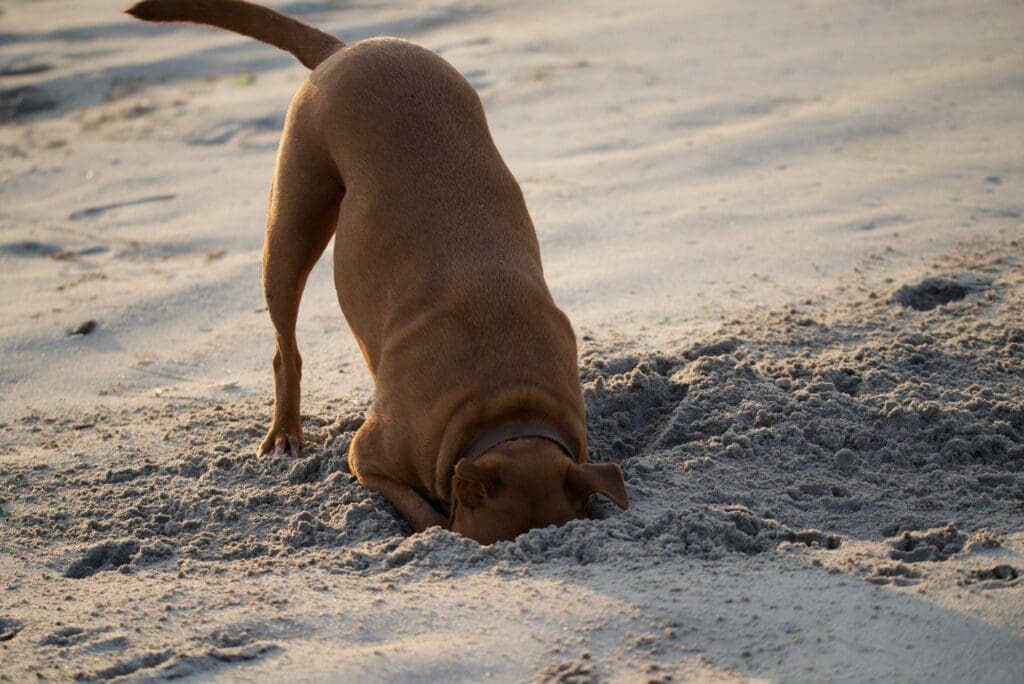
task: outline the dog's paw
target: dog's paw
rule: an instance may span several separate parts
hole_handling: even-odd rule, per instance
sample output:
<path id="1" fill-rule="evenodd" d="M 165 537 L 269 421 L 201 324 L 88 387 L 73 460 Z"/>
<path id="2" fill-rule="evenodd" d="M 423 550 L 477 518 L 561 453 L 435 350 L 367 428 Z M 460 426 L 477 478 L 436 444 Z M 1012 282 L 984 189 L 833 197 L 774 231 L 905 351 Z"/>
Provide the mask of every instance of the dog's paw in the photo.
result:
<path id="1" fill-rule="evenodd" d="M 257 455 L 262 456 L 272 452 L 276 456 L 283 456 L 286 450 L 294 457 L 300 456 L 305 444 L 301 430 L 286 430 L 272 427 L 258 449 Z"/>

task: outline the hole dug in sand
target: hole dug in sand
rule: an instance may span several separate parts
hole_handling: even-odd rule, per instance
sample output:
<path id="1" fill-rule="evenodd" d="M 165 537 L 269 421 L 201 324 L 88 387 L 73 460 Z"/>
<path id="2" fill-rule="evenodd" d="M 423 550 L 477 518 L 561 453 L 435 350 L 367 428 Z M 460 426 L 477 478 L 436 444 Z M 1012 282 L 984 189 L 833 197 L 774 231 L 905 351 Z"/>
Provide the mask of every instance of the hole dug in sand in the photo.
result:
<path id="1" fill-rule="evenodd" d="M 968 295 L 975 292 L 983 291 L 991 285 L 992 280 L 984 277 L 968 273 L 929 277 L 915 284 L 905 285 L 893 293 L 892 299 L 896 302 L 919 311 L 929 310 L 944 304 L 963 299 Z"/>
<path id="2" fill-rule="evenodd" d="M 130 563 L 139 549 L 139 542 L 132 540 L 116 542 L 105 542 L 89 548 L 79 559 L 70 564 L 64 574 L 66 578 L 78 579 L 88 577 L 99 571 L 117 569 Z"/>

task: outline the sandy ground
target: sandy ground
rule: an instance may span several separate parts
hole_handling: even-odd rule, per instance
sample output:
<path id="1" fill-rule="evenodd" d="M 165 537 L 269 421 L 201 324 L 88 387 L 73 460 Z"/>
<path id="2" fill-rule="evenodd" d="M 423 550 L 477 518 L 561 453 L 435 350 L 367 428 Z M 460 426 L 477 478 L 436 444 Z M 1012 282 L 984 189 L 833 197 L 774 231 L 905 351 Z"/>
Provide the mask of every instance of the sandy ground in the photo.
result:
<path id="1" fill-rule="evenodd" d="M 289 55 L 213 29 L 143 25 L 119 14 L 123 3 L 53 1 L 0 5 L 0 679 L 449 680 L 637 681 L 698 680 L 1018 682 L 1024 680 L 1024 130 L 1024 5 L 1018 2 L 543 3 L 539 2 L 271 3 L 348 40 L 383 34 L 403 36 L 443 53 L 480 91 L 499 147 L 524 188 L 541 240 L 548 282 L 579 332 L 593 460 L 621 463 L 633 505 L 625 514 L 601 502 L 590 519 L 485 549 L 441 530 L 412 536 L 382 499 L 355 484 L 343 456 L 373 389 L 335 302 L 329 253 L 311 277 L 300 321 L 309 452 L 300 460 L 254 457 L 270 413 L 272 333 L 259 290 L 259 263 L 266 194 L 284 110 L 305 72 Z M 88 335 L 65 334 L 89 320 L 96 324 Z"/>

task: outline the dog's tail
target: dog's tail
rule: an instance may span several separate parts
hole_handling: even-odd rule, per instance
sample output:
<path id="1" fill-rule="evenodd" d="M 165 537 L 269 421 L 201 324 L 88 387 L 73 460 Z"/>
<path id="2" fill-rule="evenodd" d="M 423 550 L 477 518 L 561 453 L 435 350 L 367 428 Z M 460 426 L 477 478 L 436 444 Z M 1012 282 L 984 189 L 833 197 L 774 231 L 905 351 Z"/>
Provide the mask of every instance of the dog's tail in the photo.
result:
<path id="1" fill-rule="evenodd" d="M 142 0 L 125 11 L 138 19 L 154 22 L 190 22 L 210 25 L 251 37 L 289 52 L 308 68 L 313 69 L 344 45 L 342 41 L 302 22 L 271 9 L 240 0 Z"/>

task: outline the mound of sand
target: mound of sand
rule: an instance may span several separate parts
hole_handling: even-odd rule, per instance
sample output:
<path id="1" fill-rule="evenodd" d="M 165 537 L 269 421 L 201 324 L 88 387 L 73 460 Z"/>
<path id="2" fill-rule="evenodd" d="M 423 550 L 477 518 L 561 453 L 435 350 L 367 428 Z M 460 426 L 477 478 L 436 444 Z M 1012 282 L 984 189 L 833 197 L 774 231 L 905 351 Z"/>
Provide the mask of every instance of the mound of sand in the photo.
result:
<path id="1" fill-rule="evenodd" d="M 690 558 L 714 560 L 808 548 L 827 564 L 880 584 L 925 582 L 932 564 L 1001 547 L 1006 533 L 1018 531 L 1024 490 L 1024 330 L 1017 315 L 1024 304 L 1024 262 L 1001 247 L 971 249 L 937 266 L 939 273 L 964 273 L 984 285 L 922 312 L 901 296 L 913 284 L 836 306 L 829 312 L 796 305 L 751 320 L 731 321 L 705 340 L 660 353 L 602 340 L 585 340 L 581 355 L 593 461 L 619 463 L 626 477 L 633 508 L 620 514 L 609 502 L 597 501 L 592 519 L 532 532 L 487 548 L 438 528 L 413 536 L 383 498 L 359 486 L 347 469 L 346 451 L 366 404 L 321 405 L 305 418 L 311 446 L 302 459 L 254 456 L 269 408 L 266 402 L 208 405 L 201 402 L 60 418 L 33 413 L 3 428 L 6 442 L 45 438 L 54 460 L 0 466 L 4 495 L 2 552 L 46 563 L 70 590 L 101 573 L 173 573 L 177 578 L 302 573 L 304 568 L 357 577 L 416 578 L 493 570 L 512 575 L 566 564 L 619 574 Z M 24 658 L 65 673 L 58 653 L 97 664 L 89 676 L 104 677 L 103 659 L 65 634 L 33 642 L 18 636 L 21 619 L 3 614 L 5 632 Z M 1018 587 L 1023 567 L 1003 563 L 961 571 L 959 580 Z M 172 647 L 167 656 L 137 667 L 155 674 L 176 672 L 186 655 Z M 160 425 L 162 441 L 147 442 L 138 424 Z M 126 625 L 137 619 L 130 605 L 119 607 Z M 32 585 L 15 582 L 14 597 Z"/>

